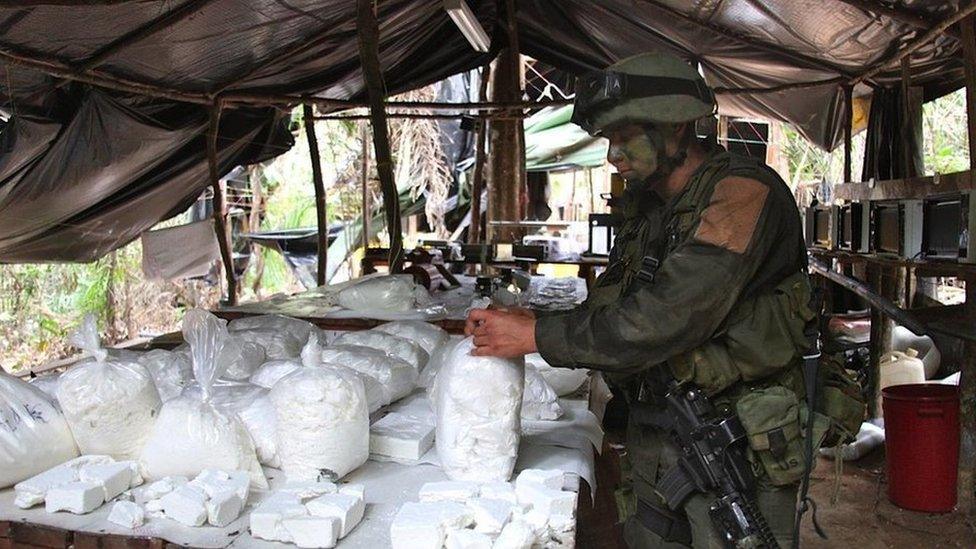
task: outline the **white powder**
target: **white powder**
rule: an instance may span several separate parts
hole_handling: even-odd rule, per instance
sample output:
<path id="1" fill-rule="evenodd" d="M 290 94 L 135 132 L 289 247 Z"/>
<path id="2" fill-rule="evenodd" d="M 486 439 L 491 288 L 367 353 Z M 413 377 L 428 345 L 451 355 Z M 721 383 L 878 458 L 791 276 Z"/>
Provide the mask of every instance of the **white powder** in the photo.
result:
<path id="1" fill-rule="evenodd" d="M 352 331 L 341 334 L 333 341 L 334 345 L 358 345 L 380 350 L 387 354 L 408 362 L 418 373 L 425 367 L 429 359 L 429 355 L 418 345 L 407 339 L 382 332 L 373 330 Z"/>
<path id="2" fill-rule="evenodd" d="M 446 358 L 443 366 L 437 376 L 432 393 L 436 424 L 435 444 L 445 472 L 451 479 L 481 481 L 509 480 L 517 458 L 520 433 L 520 416 L 524 379 L 524 364 L 520 361 L 472 356 L 473 341 L 469 338 L 458 344 Z"/>
<path id="3" fill-rule="evenodd" d="M 212 401 L 218 389 L 214 385 L 226 365 L 218 361 L 227 337 L 226 323 L 205 311 L 194 309 L 187 312 L 184 318 L 183 333 L 191 348 L 193 371 L 197 386 L 163 405 L 159 417 L 143 450 L 141 459 L 147 476 L 153 480 L 168 476 L 195 476 L 204 469 L 238 470 L 250 473 L 252 485 L 257 488 L 267 488 L 267 482 L 258 462 L 253 443 L 244 425 L 234 412 L 219 408 Z M 231 398 L 223 405 L 229 409 L 242 400 Z M 239 391 L 262 390 L 241 383 Z M 228 389 L 233 393 L 239 389 Z"/>
<path id="4" fill-rule="evenodd" d="M 78 455 L 78 451 L 67 423 L 61 413 L 41 390 L 13 376 L 0 372 L 0 488 L 4 488 L 49 469 Z"/>
<path id="5" fill-rule="evenodd" d="M 368 278 L 340 291 L 337 298 L 339 305 L 351 310 L 367 312 L 401 312 L 428 305 L 430 301 L 430 294 L 426 289 L 416 284 L 411 275 L 391 275 Z"/>
<path id="6" fill-rule="evenodd" d="M 552 388 L 558 396 L 565 396 L 574 393 L 588 378 L 589 370 L 585 369 L 557 368 L 551 366 L 537 353 L 525 356 L 526 364 L 534 366 Z"/>
<path id="7" fill-rule="evenodd" d="M 74 366 L 63 374 L 58 389 L 58 400 L 81 454 L 106 454 L 118 459 L 137 459 L 153 425 L 162 403 L 152 377 L 146 369 L 138 363 L 109 358 L 100 346 L 94 317 L 88 315 L 80 328 L 71 338 L 74 345 L 91 353 L 95 360 Z"/>
<path id="8" fill-rule="evenodd" d="M 402 337 L 420 345 L 431 356 L 438 347 L 448 341 L 449 335 L 446 331 L 438 326 L 424 321 L 414 320 L 406 320 L 385 323 L 375 328 L 375 330 Z"/>
<path id="9" fill-rule="evenodd" d="M 289 480 L 316 480 L 321 477 L 331 480 L 340 478 L 363 464 L 369 456 L 369 422 L 365 391 L 361 380 L 337 369 L 306 367 L 286 376 L 270 392 L 278 427 L 277 447 L 282 466 Z"/>
<path id="10" fill-rule="evenodd" d="M 238 415 L 251 437 L 254 444 L 258 459 L 261 464 L 276 468 L 280 467 L 280 460 L 277 454 L 277 428 L 274 407 L 268 394 L 262 394 L 250 402 Z"/>
<path id="11" fill-rule="evenodd" d="M 335 364 L 346 367 L 366 375 L 378 381 L 383 386 L 385 405 L 398 400 L 409 394 L 416 387 L 417 371 L 409 364 L 402 360 L 391 356 L 379 350 L 357 345 L 335 345 L 322 349 L 321 354 L 322 361 L 329 364 Z"/>

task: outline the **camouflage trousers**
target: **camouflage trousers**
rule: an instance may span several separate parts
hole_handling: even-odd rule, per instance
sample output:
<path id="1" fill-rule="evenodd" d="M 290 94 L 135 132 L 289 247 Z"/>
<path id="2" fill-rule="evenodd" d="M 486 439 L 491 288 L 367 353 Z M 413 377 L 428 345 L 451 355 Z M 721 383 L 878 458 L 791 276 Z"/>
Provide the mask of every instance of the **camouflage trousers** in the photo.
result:
<path id="1" fill-rule="evenodd" d="M 637 498 L 660 508 L 666 508 L 664 501 L 654 490 L 656 484 L 665 471 L 676 461 L 679 451 L 668 434 L 654 427 L 637 425 L 632 420 L 628 427 L 626 463 L 622 464 L 623 474 L 623 488 L 617 494 L 619 516 L 624 522 L 624 537 L 629 549 L 667 549 L 689 547 L 684 544 L 666 541 L 657 534 L 647 529 L 635 516 Z M 792 546 L 798 485 L 774 486 L 760 475 L 756 497 L 757 506 L 767 521 L 780 546 L 786 548 Z M 706 494 L 696 494 L 688 500 L 681 511 L 689 520 L 692 536 L 692 546 L 696 549 L 724 549 L 726 544 L 713 527 L 707 508 L 716 497 Z"/>

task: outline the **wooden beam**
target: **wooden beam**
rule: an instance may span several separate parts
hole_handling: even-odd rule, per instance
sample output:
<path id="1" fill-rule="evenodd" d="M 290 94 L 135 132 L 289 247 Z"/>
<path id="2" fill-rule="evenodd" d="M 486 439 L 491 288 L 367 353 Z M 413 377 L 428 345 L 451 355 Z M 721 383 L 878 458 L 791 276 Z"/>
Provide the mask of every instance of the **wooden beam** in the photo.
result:
<path id="1" fill-rule="evenodd" d="M 227 303 L 233 306 L 237 304 L 237 281 L 233 261 L 232 237 L 227 218 L 226 195 L 225 183 L 219 178 L 217 143 L 222 105 L 217 101 L 211 106 L 209 126 L 207 136 L 207 157 L 211 187 L 213 191 L 213 216 L 215 229 L 227 283 Z"/>
<path id="2" fill-rule="evenodd" d="M 468 233 L 468 242 L 473 244 L 481 242 L 481 208 L 485 177 L 484 170 L 486 151 L 485 141 L 487 133 L 487 120 L 479 120 L 475 136 L 476 141 L 475 148 L 475 163 L 472 175 L 470 217 Z M 488 86 L 491 74 L 491 63 L 486 63 L 482 69 L 479 96 L 479 100 L 487 100 Z"/>
<path id="3" fill-rule="evenodd" d="M 303 106 L 303 121 L 309 148 L 315 198 L 317 225 L 317 264 L 316 281 L 318 286 L 326 286 L 327 270 L 328 236 L 327 208 L 326 197 L 317 138 L 314 126 L 315 124 L 313 107 L 305 102 Z"/>
<path id="4" fill-rule="evenodd" d="M 362 245 L 364 253 L 369 248 L 370 230 L 370 219 L 371 217 L 368 185 L 369 181 L 369 150 L 368 129 L 365 123 L 361 125 L 361 141 L 363 150 L 362 155 L 361 175 L 362 193 Z"/>
<path id="5" fill-rule="evenodd" d="M 372 0 L 357 0 L 357 22 L 362 70 L 370 105 L 377 170 L 381 186 L 390 241 L 389 268 L 392 273 L 402 272 L 404 257 L 402 227 L 399 203 L 399 195 L 395 181 L 384 104 L 384 87 L 379 55 L 379 28 Z"/>
<path id="6" fill-rule="evenodd" d="M 910 58 L 906 57 L 901 59 L 901 78 L 900 82 L 901 102 L 901 111 L 900 115 L 901 121 L 900 133 L 901 141 L 901 153 L 904 171 L 900 175 L 903 177 L 911 177 L 917 175 L 912 168 L 913 164 L 912 146 L 911 141 L 913 137 L 912 127 L 911 104 L 911 71 Z"/>
<path id="7" fill-rule="evenodd" d="M 884 4 L 877 0 L 838 0 L 841 2 L 866 12 L 871 12 L 923 30 L 931 28 L 937 24 L 938 20 L 917 12 L 898 8 Z M 947 34 L 957 38 L 961 35 L 956 29 L 950 27 L 943 31 Z"/>
<path id="8" fill-rule="evenodd" d="M 843 118 L 844 148 L 844 182 L 852 182 L 852 140 L 853 118 L 853 87 L 848 85 L 843 87 L 844 93 L 844 114 Z"/>
<path id="9" fill-rule="evenodd" d="M 656 0 L 641 0 L 642 3 L 652 6 L 674 17 L 698 27 L 705 29 L 720 36 L 750 47 L 784 57 L 793 61 L 850 78 L 854 76 L 849 70 L 841 66 L 799 53 L 780 46 L 751 37 L 722 26 L 709 22 L 699 20 L 672 7 Z"/>
<path id="10" fill-rule="evenodd" d="M 962 34 L 962 41 L 964 57 L 968 136 L 968 143 L 970 163 L 970 170 L 976 169 L 976 15 L 971 15 L 960 23 Z"/>
<path id="11" fill-rule="evenodd" d="M 976 1 L 970 3 L 931 28 L 921 36 L 914 40 L 905 47 L 893 53 L 879 62 L 872 68 L 862 73 L 850 81 L 850 85 L 854 86 L 872 79 L 888 69 L 901 62 L 902 59 L 908 58 L 913 53 L 942 34 L 945 30 L 972 14 L 976 12 Z"/>

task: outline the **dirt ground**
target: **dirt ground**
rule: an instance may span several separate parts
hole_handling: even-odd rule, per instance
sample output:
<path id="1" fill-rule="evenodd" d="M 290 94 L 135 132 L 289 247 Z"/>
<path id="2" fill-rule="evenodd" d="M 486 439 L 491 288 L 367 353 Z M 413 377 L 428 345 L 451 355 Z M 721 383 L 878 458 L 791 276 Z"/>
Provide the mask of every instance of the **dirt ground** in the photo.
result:
<path id="1" fill-rule="evenodd" d="M 976 525 L 971 514 L 968 518 L 965 511 L 972 508 L 972 497 L 965 497 L 961 489 L 959 504 L 954 512 L 945 514 L 933 514 L 903 510 L 891 504 L 887 497 L 884 470 L 884 456 L 882 448 L 856 462 L 845 463 L 836 500 L 832 503 L 832 496 L 835 492 L 836 480 L 833 461 L 821 458 L 812 476 L 811 492 L 818 506 L 818 520 L 830 538 L 826 540 L 819 539 L 810 524 L 809 518 L 805 518 L 802 533 L 803 548 L 826 548 L 853 547 L 859 549 L 889 548 L 896 549 L 921 549 L 949 547 L 976 548 Z M 960 482 L 961 487 L 969 482 Z"/>
<path id="2" fill-rule="evenodd" d="M 963 511 L 973 508 L 972 498 L 964 497 L 961 489 L 959 504 L 954 512 L 945 514 L 920 513 L 901 509 L 888 502 L 884 471 L 884 455 L 882 447 L 858 461 L 844 463 L 839 488 L 836 483 L 835 462 L 821 457 L 812 476 L 811 494 L 817 505 L 818 522 L 828 535 L 828 540 L 819 539 L 812 526 L 809 512 L 805 517 L 801 532 L 802 548 L 807 549 L 841 548 L 881 549 L 976 548 L 976 522 Z M 621 444 L 607 444 L 602 455 L 597 456 L 597 479 L 598 489 L 593 506 L 581 505 L 576 547 L 607 549 L 625 548 L 620 526 L 616 524 L 616 509 L 612 495 L 619 477 L 618 453 L 624 451 Z M 966 479 L 960 479 L 960 486 L 968 486 Z M 580 498 L 589 498 L 587 491 Z"/>

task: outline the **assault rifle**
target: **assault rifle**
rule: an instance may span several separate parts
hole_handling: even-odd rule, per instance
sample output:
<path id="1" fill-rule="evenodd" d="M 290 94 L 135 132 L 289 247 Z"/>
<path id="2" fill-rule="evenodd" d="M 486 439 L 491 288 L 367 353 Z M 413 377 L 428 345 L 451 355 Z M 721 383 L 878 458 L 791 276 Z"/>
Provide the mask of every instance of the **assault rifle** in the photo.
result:
<path id="1" fill-rule="evenodd" d="M 747 436 L 738 418 L 734 414 L 720 415 L 705 394 L 693 385 L 672 380 L 669 384 L 669 390 L 664 399 L 666 403 L 665 411 L 650 412 L 644 408 L 638 412 L 639 420 L 669 431 L 682 453 L 676 464 L 664 474 L 657 488 L 672 510 L 678 510 L 693 493 L 712 493 L 718 497 L 709 507 L 710 516 L 715 527 L 725 539 L 728 546 L 737 549 L 779 549 L 778 545 L 765 519 L 754 504 L 755 478 L 746 455 Z"/>

